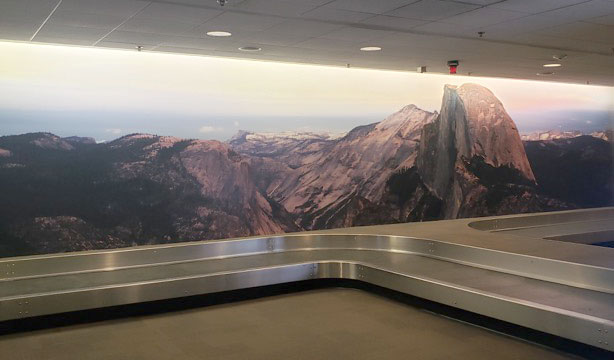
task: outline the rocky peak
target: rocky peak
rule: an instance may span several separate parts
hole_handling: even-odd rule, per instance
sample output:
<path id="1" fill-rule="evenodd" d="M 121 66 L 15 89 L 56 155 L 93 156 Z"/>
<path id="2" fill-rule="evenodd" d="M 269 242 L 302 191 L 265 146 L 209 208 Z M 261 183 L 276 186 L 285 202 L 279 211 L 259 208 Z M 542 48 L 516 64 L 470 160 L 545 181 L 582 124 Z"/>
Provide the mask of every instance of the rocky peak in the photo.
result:
<path id="1" fill-rule="evenodd" d="M 31 145 L 32 144 L 43 149 L 50 150 L 63 150 L 65 151 L 70 150 L 74 150 L 74 146 L 68 142 L 58 136 L 51 133 L 36 133 L 36 138 L 31 141 Z"/>
<path id="2" fill-rule="evenodd" d="M 129 134 L 121 137 L 112 141 L 111 143 L 120 144 L 128 144 L 133 142 L 136 141 L 144 139 L 154 139 L 158 137 L 156 135 L 139 133 L 132 133 L 134 134 Z"/>
<path id="3" fill-rule="evenodd" d="M 84 144 L 89 145 L 96 144 L 96 140 L 94 138 L 90 137 L 89 137 L 69 136 L 71 137 L 65 137 L 61 139 L 63 140 L 73 144 Z"/>
<path id="4" fill-rule="evenodd" d="M 438 198 L 446 201 L 445 218 L 457 218 L 467 195 L 476 184 L 475 166 L 508 170 L 515 176 L 510 176 L 509 182 L 535 182 L 535 178 L 530 166 L 516 126 L 500 102 L 490 90 L 475 84 L 466 84 L 459 87 L 449 85 L 445 85 L 440 114 L 434 122 L 425 126 L 422 131 L 416 165 L 423 182 Z"/>
<path id="5" fill-rule="evenodd" d="M 411 132 L 418 128 L 422 128 L 425 124 L 430 122 L 435 118 L 433 113 L 423 110 L 412 104 L 410 104 L 389 116 L 375 126 L 375 130 L 380 131 L 397 131 L 401 130 L 402 136 Z"/>
<path id="6" fill-rule="evenodd" d="M 234 143 L 239 144 L 245 142 L 246 140 L 247 134 L 248 136 L 251 132 L 243 130 L 238 130 L 236 134 L 227 141 L 232 144 Z"/>

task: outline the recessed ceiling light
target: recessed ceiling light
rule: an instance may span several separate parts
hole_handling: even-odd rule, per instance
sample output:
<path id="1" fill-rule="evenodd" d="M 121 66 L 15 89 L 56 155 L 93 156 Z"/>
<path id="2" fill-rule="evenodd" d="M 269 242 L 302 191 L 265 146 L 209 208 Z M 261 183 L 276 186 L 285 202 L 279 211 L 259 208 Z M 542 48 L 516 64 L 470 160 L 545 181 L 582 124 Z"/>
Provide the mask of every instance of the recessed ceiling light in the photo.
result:
<path id="1" fill-rule="evenodd" d="M 559 63 L 550 63 L 548 64 L 544 64 L 543 67 L 549 68 L 560 67 L 563 65 Z"/>
<path id="2" fill-rule="evenodd" d="M 368 47 L 363 47 L 359 49 L 362 51 L 370 52 L 373 51 L 379 51 L 383 49 L 381 47 L 373 46 L 366 46 Z"/>
<path id="3" fill-rule="evenodd" d="M 208 36 L 217 37 L 227 37 L 233 35 L 229 32 L 225 31 L 210 31 L 206 33 Z"/>
<path id="4" fill-rule="evenodd" d="M 238 50 L 246 52 L 257 52 L 263 50 L 259 47 L 251 46 L 242 46 L 244 47 L 239 47 Z"/>

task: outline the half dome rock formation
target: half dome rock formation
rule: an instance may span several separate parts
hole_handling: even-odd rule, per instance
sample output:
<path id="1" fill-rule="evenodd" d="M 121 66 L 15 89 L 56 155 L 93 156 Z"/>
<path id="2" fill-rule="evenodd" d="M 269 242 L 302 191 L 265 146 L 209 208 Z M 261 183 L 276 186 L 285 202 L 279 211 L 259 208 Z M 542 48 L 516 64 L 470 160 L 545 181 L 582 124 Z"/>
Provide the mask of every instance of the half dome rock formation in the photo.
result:
<path id="1" fill-rule="evenodd" d="M 457 94 L 466 111 L 465 118 L 469 126 L 469 135 L 472 147 L 472 155 L 483 157 L 486 163 L 495 167 L 506 166 L 516 169 L 528 180 L 536 181 L 528 160 L 516 125 L 504 108 L 502 104 L 488 88 L 475 84 L 464 84 L 457 89 Z"/>
<path id="2" fill-rule="evenodd" d="M 480 211 L 480 198 L 489 197 L 496 184 L 512 184 L 526 186 L 529 192 L 530 186 L 535 184 L 535 177 L 528 160 L 517 127 L 500 102 L 490 90 L 475 84 L 465 84 L 460 87 L 445 85 L 441 113 L 433 123 L 424 126 L 422 133 L 416 164 L 418 173 L 424 185 L 438 198 L 443 202 L 443 218 L 452 218 L 488 214 Z"/>

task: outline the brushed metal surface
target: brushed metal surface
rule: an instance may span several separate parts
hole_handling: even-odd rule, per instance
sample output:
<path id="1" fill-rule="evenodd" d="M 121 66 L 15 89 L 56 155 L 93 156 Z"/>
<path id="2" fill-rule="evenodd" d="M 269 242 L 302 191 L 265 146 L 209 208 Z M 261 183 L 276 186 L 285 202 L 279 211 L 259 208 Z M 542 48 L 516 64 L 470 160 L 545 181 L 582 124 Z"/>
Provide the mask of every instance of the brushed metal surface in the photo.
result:
<path id="1" fill-rule="evenodd" d="M 43 315 L 201 294 L 311 279 L 353 279 L 370 283 L 609 350 L 614 350 L 614 269 L 520 254 L 442 241 L 404 236 L 355 234 L 304 234 L 189 243 L 111 250 L 2 259 L 0 263 L 0 321 Z M 573 221 L 573 217 L 547 217 L 546 221 Z"/>
<path id="2" fill-rule="evenodd" d="M 347 249 L 382 251 L 416 254 L 522 276 L 611 293 L 614 293 L 614 269 L 542 258 L 432 240 L 398 236 L 368 235 L 348 235 L 329 234 L 325 235 L 291 235 L 232 240 L 212 241 L 159 246 L 133 248 L 94 252 L 83 254 L 75 253 L 0 260 L 0 269 L 11 269 L 0 276 L 0 282 L 12 279 L 80 273 L 95 271 L 112 271 L 158 264 L 186 263 L 199 260 L 253 255 L 257 254 L 293 251 Z"/>

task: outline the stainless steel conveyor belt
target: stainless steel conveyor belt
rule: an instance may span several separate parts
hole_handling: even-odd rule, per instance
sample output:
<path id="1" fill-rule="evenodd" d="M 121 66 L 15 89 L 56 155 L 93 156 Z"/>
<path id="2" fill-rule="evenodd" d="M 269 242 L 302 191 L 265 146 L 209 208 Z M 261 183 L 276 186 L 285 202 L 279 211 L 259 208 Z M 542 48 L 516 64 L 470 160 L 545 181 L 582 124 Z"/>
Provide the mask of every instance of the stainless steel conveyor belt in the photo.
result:
<path id="1" fill-rule="evenodd" d="M 0 260 L 0 321 L 79 310 L 134 303 L 304 280 L 332 278 L 357 280 L 366 282 L 612 351 L 614 347 L 614 269 L 610 267 L 499 250 L 495 247 L 469 245 L 461 241 L 437 240 L 404 235 L 372 234 L 378 227 L 302 234 L 143 247 L 113 250 L 6 259 Z M 452 226 L 462 226 L 461 237 L 485 231 L 470 229 L 466 221 Z M 391 227 L 382 226 L 381 232 L 390 232 Z"/>

